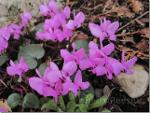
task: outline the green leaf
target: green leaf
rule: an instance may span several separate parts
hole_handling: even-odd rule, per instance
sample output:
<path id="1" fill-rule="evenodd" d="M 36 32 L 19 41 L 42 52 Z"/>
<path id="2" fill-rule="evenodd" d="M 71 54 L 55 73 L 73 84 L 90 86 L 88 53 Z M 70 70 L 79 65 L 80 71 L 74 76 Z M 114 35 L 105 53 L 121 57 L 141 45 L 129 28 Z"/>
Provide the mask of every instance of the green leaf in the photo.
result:
<path id="1" fill-rule="evenodd" d="M 35 59 L 31 57 L 26 57 L 28 56 L 24 57 L 26 62 L 28 65 L 30 69 L 32 69 L 36 68 L 37 64 L 37 63 L 36 59 Z"/>
<path id="2" fill-rule="evenodd" d="M 7 99 L 8 105 L 13 109 L 17 107 L 17 106 L 21 104 L 21 96 L 17 93 L 13 93 L 10 95 L 9 96 Z"/>
<path id="3" fill-rule="evenodd" d="M 39 59 L 43 57 L 45 53 L 45 52 L 41 44 L 31 44 L 29 45 L 23 46 L 21 49 L 20 47 L 19 56 L 28 56 Z"/>
<path id="4" fill-rule="evenodd" d="M 88 41 L 84 39 L 79 39 L 81 40 L 77 40 L 75 41 L 76 47 L 77 50 L 81 48 L 84 48 L 87 53 L 88 51 Z"/>
<path id="5" fill-rule="evenodd" d="M 66 108 L 67 112 L 74 112 L 76 108 L 76 104 L 74 100 L 70 101 L 67 103 L 67 110 Z"/>
<path id="6" fill-rule="evenodd" d="M 47 66 L 47 64 L 46 63 L 42 63 L 39 67 L 40 68 L 38 68 L 41 75 L 44 75 L 44 72 Z"/>
<path id="7" fill-rule="evenodd" d="M 103 96 L 102 97 L 98 99 L 90 105 L 90 109 L 89 107 L 90 110 L 96 108 L 104 106 L 107 102 L 108 98 L 109 97 Z"/>
<path id="8" fill-rule="evenodd" d="M 58 103 L 60 107 L 64 112 L 66 108 L 65 105 L 64 100 L 62 96 L 59 96 L 58 101 Z"/>
<path id="9" fill-rule="evenodd" d="M 71 92 L 69 92 L 69 100 L 72 101 L 72 100 L 75 101 L 75 97 L 73 93 Z"/>
<path id="10" fill-rule="evenodd" d="M 44 106 L 42 105 L 46 103 L 47 103 L 49 99 L 47 97 L 43 97 L 41 98 L 40 99 L 40 107 Z"/>
<path id="11" fill-rule="evenodd" d="M 45 54 L 45 50 L 43 48 L 41 44 L 32 44 L 28 45 L 21 47 L 20 48 L 18 56 L 19 59 L 22 55 L 24 57 L 26 61 L 30 68 L 30 69 L 34 69 L 37 65 L 37 59 L 41 59 L 44 55 Z"/>
<path id="12" fill-rule="evenodd" d="M 42 112 L 44 110 L 48 111 L 51 110 L 58 111 L 58 109 L 57 104 L 53 101 L 55 100 L 51 99 L 46 103 L 42 105 L 44 106 L 41 107 Z"/>
<path id="13" fill-rule="evenodd" d="M 90 93 L 86 95 L 85 98 L 85 104 L 89 105 L 91 102 L 92 100 L 93 102 L 94 96 L 92 93 Z"/>
<path id="14" fill-rule="evenodd" d="M 34 109 L 39 108 L 40 102 L 38 98 L 35 94 L 31 93 L 27 93 L 24 98 L 23 101 L 23 108 L 36 108 Z"/>
<path id="15" fill-rule="evenodd" d="M 86 112 L 88 107 L 86 104 L 79 104 L 79 108 L 80 112 Z"/>
<path id="16" fill-rule="evenodd" d="M 1 66 L 9 59 L 7 55 L 8 54 L 3 54 L 1 55 L 0 56 L 0 66 Z"/>
<path id="17" fill-rule="evenodd" d="M 42 31 L 43 23 L 40 23 L 36 25 L 34 30 L 37 32 L 38 32 Z"/>

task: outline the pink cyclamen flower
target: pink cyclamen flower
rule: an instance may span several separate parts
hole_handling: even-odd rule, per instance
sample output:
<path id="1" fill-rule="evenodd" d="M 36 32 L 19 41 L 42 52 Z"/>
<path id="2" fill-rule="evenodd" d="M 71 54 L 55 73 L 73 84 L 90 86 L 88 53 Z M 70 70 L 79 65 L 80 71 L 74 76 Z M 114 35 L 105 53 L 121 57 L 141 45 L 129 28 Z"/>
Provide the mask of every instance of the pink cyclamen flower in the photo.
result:
<path id="1" fill-rule="evenodd" d="M 11 34 L 10 30 L 8 26 L 0 28 L 0 55 L 3 51 L 4 53 L 4 50 L 6 50 L 8 46 L 8 41 L 10 38 Z"/>
<path id="2" fill-rule="evenodd" d="M 21 77 L 23 74 L 29 70 L 29 68 L 25 61 L 23 57 L 21 57 L 18 63 L 14 63 L 11 59 L 10 62 L 10 66 L 7 67 L 7 71 L 8 75 L 13 76 L 17 75 Z"/>
<path id="3" fill-rule="evenodd" d="M 29 79 L 29 83 L 30 87 L 36 91 L 41 95 L 46 96 L 44 97 L 50 96 L 55 97 L 53 98 L 57 101 L 58 96 L 63 95 L 69 94 L 67 93 L 70 91 L 71 91 L 76 95 L 79 89 L 83 90 L 87 88 L 89 84 L 86 82 L 82 82 L 82 80 L 81 73 L 77 72 L 76 76 L 76 81 L 73 82 L 70 77 L 77 71 L 77 66 L 75 62 L 72 62 L 64 63 L 62 70 L 59 70 L 58 66 L 55 63 L 51 62 L 50 61 L 49 67 L 47 67 L 45 71 L 43 76 L 42 77 L 37 69 L 36 72 L 38 76 L 39 74 L 39 77 L 30 77 Z"/>
<path id="4" fill-rule="evenodd" d="M 32 17 L 32 15 L 28 12 L 24 12 L 21 16 L 21 26 L 23 27 L 27 26 Z"/>
<path id="5" fill-rule="evenodd" d="M 98 47 L 96 43 L 92 42 L 90 42 L 89 45 L 89 55 L 90 59 L 93 64 L 93 67 L 92 72 L 96 74 L 97 76 L 101 76 L 106 74 L 106 75 L 108 79 L 112 79 L 113 75 L 113 74 L 117 76 L 123 69 L 123 67 L 121 63 L 117 60 L 113 58 L 109 57 L 109 56 L 114 50 L 114 45 L 111 43 L 105 46 L 100 49 Z"/>
<path id="6" fill-rule="evenodd" d="M 29 79 L 29 83 L 30 87 L 36 91 L 41 95 L 46 96 L 44 97 L 50 96 L 54 97 L 56 101 L 57 99 L 57 98 L 60 93 L 59 91 L 58 93 L 56 89 L 55 91 L 55 86 L 58 81 L 59 83 L 60 78 L 62 77 L 61 73 L 58 68 L 56 64 L 52 62 L 51 62 L 49 67 L 47 67 L 45 71 L 43 76 L 41 75 L 40 74 L 38 70 L 36 70 L 36 72 L 39 77 L 30 77 Z"/>
<path id="7" fill-rule="evenodd" d="M 91 63 L 90 60 L 89 60 L 87 55 L 86 54 L 84 49 L 82 48 L 76 51 L 74 50 L 73 52 L 69 52 L 69 51 L 65 49 L 61 49 L 60 52 L 61 56 L 64 60 L 64 62 L 66 62 L 75 61 L 79 66 L 81 70 L 84 70 L 91 67 Z"/>
<path id="8" fill-rule="evenodd" d="M 74 30 L 75 28 L 79 28 L 84 21 L 85 20 L 85 16 L 83 12 L 79 12 L 74 18 L 74 20 L 69 20 L 67 24 L 66 25 L 67 28 Z"/>
<path id="9" fill-rule="evenodd" d="M 47 4 L 49 5 L 44 4 L 40 5 L 40 11 L 42 15 L 47 16 L 53 16 L 57 13 L 59 12 L 59 8 L 56 1 L 54 0 L 49 0 L 51 1 Z"/>
<path id="10" fill-rule="evenodd" d="M 112 22 L 110 20 L 106 20 L 106 18 L 104 18 L 103 23 L 102 21 L 100 25 L 98 25 L 93 23 L 89 23 L 89 28 L 92 34 L 93 36 L 94 34 L 94 36 L 99 38 L 101 42 L 107 37 L 108 38 L 111 40 L 115 41 L 116 39 L 116 35 L 115 34 L 117 30 L 119 27 L 119 22 L 118 21 Z"/>
<path id="11" fill-rule="evenodd" d="M 11 24 L 9 25 L 9 29 L 11 33 L 11 34 L 13 37 L 13 38 L 18 40 L 20 37 L 22 33 L 22 26 L 15 24 Z"/>
<path id="12" fill-rule="evenodd" d="M 136 63 L 137 59 L 137 57 L 134 57 L 127 61 L 125 61 L 124 56 L 125 58 L 125 53 L 123 49 L 122 51 L 122 61 L 121 62 L 124 67 L 125 71 L 129 74 L 132 74 L 133 73 L 132 68 L 135 63 Z"/>

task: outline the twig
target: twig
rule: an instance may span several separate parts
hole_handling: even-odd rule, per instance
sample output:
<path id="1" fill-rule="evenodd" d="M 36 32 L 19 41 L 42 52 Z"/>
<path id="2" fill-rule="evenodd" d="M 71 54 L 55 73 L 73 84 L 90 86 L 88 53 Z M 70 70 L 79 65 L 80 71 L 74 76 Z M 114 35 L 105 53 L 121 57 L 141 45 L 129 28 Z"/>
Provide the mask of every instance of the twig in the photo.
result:
<path id="1" fill-rule="evenodd" d="M 117 34 L 117 37 L 128 36 L 126 35 L 131 35 L 139 33 L 139 30 L 137 31 L 129 33 L 131 32 L 127 33 L 125 33 Z"/>
<path id="2" fill-rule="evenodd" d="M 4 83 L 4 81 L 0 79 L 0 81 L 5 87 L 9 87 Z"/>
<path id="3" fill-rule="evenodd" d="M 117 31 L 119 31 L 126 27 L 137 20 L 141 18 L 149 13 L 149 11 L 147 11 L 138 17 L 129 22 L 123 26 Z"/>

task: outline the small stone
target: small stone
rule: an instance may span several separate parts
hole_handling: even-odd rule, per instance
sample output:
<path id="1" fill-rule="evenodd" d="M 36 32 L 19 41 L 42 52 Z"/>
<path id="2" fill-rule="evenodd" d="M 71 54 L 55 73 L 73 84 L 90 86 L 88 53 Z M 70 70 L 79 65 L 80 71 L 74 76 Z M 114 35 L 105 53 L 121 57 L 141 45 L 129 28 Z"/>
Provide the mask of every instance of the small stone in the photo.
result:
<path id="1" fill-rule="evenodd" d="M 133 69 L 134 71 L 134 73 L 130 75 L 125 73 L 122 73 L 118 76 L 114 78 L 114 80 L 117 84 L 121 85 L 120 86 L 128 95 L 129 96 L 132 98 L 137 98 L 143 95 L 145 92 L 148 86 L 149 80 L 149 75 L 147 71 L 143 69 L 145 68 L 139 65 L 135 65 Z"/>

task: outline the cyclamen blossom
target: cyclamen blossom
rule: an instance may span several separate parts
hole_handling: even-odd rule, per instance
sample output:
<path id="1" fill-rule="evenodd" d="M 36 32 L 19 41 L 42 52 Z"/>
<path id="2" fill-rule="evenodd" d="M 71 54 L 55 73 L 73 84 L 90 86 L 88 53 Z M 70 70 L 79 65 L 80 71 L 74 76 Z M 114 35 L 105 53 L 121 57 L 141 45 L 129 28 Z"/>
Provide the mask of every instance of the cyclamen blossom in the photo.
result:
<path id="1" fill-rule="evenodd" d="M 94 34 L 94 36 L 99 38 L 101 42 L 106 38 L 110 38 L 108 39 L 115 41 L 116 39 L 116 35 L 115 34 L 117 30 L 119 27 L 119 22 L 118 21 L 112 22 L 110 20 L 106 20 L 106 18 L 104 18 L 100 25 L 99 25 L 93 23 L 89 23 L 89 28 L 92 34 L 93 36 Z"/>
<path id="2" fill-rule="evenodd" d="M 23 74 L 29 70 L 29 68 L 25 61 L 23 57 L 21 57 L 18 63 L 14 63 L 11 59 L 10 62 L 10 66 L 7 67 L 7 71 L 8 75 L 13 76 L 17 75 L 18 76 L 20 77 L 24 75 Z"/>
<path id="3" fill-rule="evenodd" d="M 57 4 L 58 3 L 54 1 L 56 0 L 51 0 L 48 5 L 46 4 L 44 4 L 40 5 L 40 11 L 42 15 L 47 16 L 53 16 L 57 13 L 59 12 L 59 8 Z"/>
<path id="4" fill-rule="evenodd" d="M 30 87 L 36 91 L 41 95 L 46 96 L 44 97 L 50 96 L 55 97 L 53 98 L 57 101 L 58 96 L 63 95 L 69 94 L 67 93 L 71 91 L 75 94 L 73 95 L 77 95 L 78 90 L 83 90 L 88 88 L 89 87 L 89 83 L 87 82 L 82 82 L 82 75 L 80 71 L 79 70 L 77 71 L 77 67 L 76 63 L 74 62 L 72 62 L 64 63 L 62 70 L 59 70 L 58 66 L 55 63 L 51 62 L 50 61 L 49 67 L 46 68 L 43 76 L 41 75 L 40 74 L 38 70 L 36 70 L 36 72 L 39 77 L 30 77 L 29 79 L 29 83 Z M 75 74 L 76 73 L 74 81 L 72 81 L 70 77 L 73 76 L 74 72 Z"/>
<path id="5" fill-rule="evenodd" d="M 22 19 L 20 23 L 19 24 L 15 24 L 13 23 L 4 27 L 0 28 L 0 54 L 6 50 L 8 46 L 8 42 L 11 36 L 13 36 L 11 37 L 18 40 L 20 37 L 21 34 L 22 36 L 22 29 L 27 26 L 27 25 L 31 19 L 32 16 L 31 15 L 29 12 L 25 12 L 21 15 L 21 19 Z"/>
<path id="6" fill-rule="evenodd" d="M 73 32 L 74 29 L 79 28 L 84 21 L 85 19 L 85 15 L 81 12 L 80 12 L 76 15 L 75 15 L 73 20 L 71 19 L 69 20 L 71 12 L 70 8 L 67 6 L 63 8 L 65 9 L 59 9 L 56 2 L 53 0 L 47 5 L 41 5 L 40 8 L 41 13 L 46 16 L 50 16 L 50 18 L 45 20 L 43 27 L 43 30 L 39 32 L 37 32 L 36 37 L 38 40 L 51 41 L 49 40 L 62 42 L 63 40 L 67 40 L 72 36 Z"/>
<path id="7" fill-rule="evenodd" d="M 21 21 L 20 26 L 24 27 L 27 26 L 32 17 L 31 13 L 27 12 L 24 12 L 21 16 Z"/>
<path id="8" fill-rule="evenodd" d="M 121 71 L 123 71 L 124 68 L 123 67 L 121 63 L 117 60 L 111 57 L 108 56 L 114 51 L 114 45 L 111 43 L 106 46 L 105 46 L 100 49 L 98 47 L 96 43 L 92 42 L 90 42 L 89 45 L 89 55 L 90 59 L 93 64 L 92 71 L 94 73 L 98 76 L 106 75 L 108 79 L 112 79 L 113 75 L 113 74 L 117 76 Z"/>

